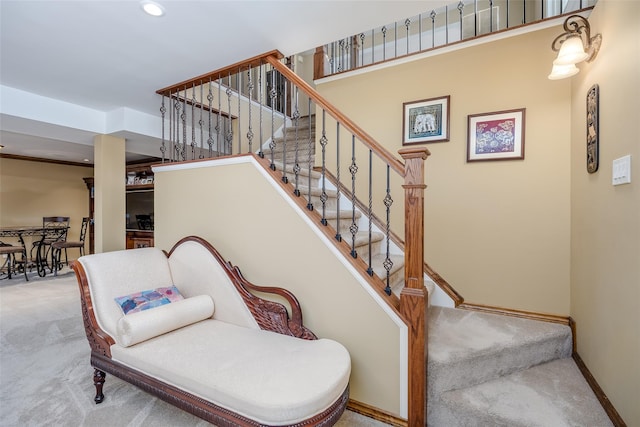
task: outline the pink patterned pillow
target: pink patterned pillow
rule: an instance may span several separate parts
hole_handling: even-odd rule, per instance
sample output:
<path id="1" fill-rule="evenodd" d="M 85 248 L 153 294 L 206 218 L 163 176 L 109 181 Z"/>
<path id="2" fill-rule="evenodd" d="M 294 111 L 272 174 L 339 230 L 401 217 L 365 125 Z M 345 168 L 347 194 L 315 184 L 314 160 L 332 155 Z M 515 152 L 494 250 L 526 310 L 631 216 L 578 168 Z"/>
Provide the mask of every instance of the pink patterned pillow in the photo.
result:
<path id="1" fill-rule="evenodd" d="M 124 314 L 134 313 L 185 299 L 183 297 L 175 286 L 171 286 L 169 287 L 164 287 L 142 291 L 127 295 L 115 298 L 115 302 L 120 306 Z"/>

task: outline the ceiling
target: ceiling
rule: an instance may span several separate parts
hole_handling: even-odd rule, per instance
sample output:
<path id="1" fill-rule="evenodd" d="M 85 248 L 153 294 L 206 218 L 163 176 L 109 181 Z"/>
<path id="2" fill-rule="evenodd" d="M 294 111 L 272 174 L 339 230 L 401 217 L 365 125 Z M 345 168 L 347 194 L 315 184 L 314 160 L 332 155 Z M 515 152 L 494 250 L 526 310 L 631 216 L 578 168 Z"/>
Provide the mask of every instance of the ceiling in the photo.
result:
<path id="1" fill-rule="evenodd" d="M 442 6 L 451 1 L 282 0 L 225 1 L 211 0 L 156 0 L 165 8 L 166 14 L 158 18 L 144 14 L 138 0 L 0 0 L 0 141 L 2 153 L 80 162 L 93 162 L 93 137 L 98 133 L 108 133 L 127 138 L 127 160 L 156 153 L 158 145 L 151 133 L 123 126 L 109 126 L 123 112 L 147 119 L 156 119 L 159 132 L 159 99 L 156 90 L 274 49 L 287 56 L 303 52 L 337 39 L 374 28 Z"/>

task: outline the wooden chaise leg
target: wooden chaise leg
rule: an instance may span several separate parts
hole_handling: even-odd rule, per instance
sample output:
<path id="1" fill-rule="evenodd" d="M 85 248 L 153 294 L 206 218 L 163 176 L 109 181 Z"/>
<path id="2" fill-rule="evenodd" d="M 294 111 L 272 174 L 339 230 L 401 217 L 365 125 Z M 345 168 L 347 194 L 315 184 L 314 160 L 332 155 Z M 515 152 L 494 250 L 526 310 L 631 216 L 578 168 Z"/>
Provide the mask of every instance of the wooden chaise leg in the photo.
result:
<path id="1" fill-rule="evenodd" d="M 93 378 L 96 391 L 96 395 L 94 399 L 95 403 L 97 404 L 101 403 L 104 399 L 104 395 L 102 391 L 105 380 L 105 376 L 106 376 L 105 372 L 101 371 L 97 369 L 94 369 L 94 374 Z"/>

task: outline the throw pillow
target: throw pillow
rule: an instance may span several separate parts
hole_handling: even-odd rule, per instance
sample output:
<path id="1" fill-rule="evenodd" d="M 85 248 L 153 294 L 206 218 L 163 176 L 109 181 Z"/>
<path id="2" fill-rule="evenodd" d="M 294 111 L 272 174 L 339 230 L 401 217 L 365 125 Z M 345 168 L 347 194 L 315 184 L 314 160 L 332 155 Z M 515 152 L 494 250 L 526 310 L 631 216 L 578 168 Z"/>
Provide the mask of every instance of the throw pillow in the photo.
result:
<path id="1" fill-rule="evenodd" d="M 115 302 L 119 305 L 125 315 L 145 310 L 185 299 L 183 297 L 175 286 L 171 286 L 169 287 L 162 287 L 150 290 L 146 290 L 115 298 Z"/>
<path id="2" fill-rule="evenodd" d="M 199 295 L 151 310 L 142 311 L 121 317 L 117 323 L 116 332 L 116 340 L 118 344 L 127 347 L 189 325 L 212 317 L 214 310 L 213 299 L 208 295 Z"/>

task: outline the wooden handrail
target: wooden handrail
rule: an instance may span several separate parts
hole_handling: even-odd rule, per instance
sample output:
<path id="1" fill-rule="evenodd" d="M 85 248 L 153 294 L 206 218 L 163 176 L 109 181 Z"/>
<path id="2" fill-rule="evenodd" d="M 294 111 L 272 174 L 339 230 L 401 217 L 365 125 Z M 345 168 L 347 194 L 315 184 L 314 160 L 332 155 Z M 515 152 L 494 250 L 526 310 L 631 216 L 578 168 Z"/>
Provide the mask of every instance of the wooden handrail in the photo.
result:
<path id="1" fill-rule="evenodd" d="M 401 176 L 404 176 L 405 170 L 404 164 L 377 142 L 368 134 L 346 116 L 338 110 L 323 97 L 316 92 L 310 85 L 281 63 L 274 57 L 267 56 L 266 60 L 288 80 L 293 83 L 318 105 L 350 132 L 354 135 L 367 147 L 371 150 Z"/>
<path id="2" fill-rule="evenodd" d="M 190 79 L 156 91 L 157 94 L 168 96 L 176 92 L 190 89 L 195 85 L 197 86 L 210 80 L 215 80 L 223 76 L 234 74 L 247 69 L 250 67 L 258 67 L 264 63 L 267 58 L 275 58 L 276 62 L 285 56 L 277 50 L 273 50 L 271 51 L 234 64 Z"/>

